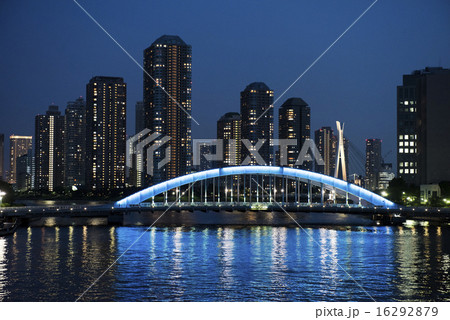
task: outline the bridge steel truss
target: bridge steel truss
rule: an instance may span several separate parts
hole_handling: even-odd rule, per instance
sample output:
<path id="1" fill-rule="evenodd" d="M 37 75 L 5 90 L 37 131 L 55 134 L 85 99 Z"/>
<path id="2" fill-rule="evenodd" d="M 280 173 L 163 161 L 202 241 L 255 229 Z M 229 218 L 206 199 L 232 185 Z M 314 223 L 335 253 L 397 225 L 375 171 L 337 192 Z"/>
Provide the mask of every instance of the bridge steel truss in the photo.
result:
<path id="1" fill-rule="evenodd" d="M 200 194 L 196 193 L 205 204 L 209 202 L 219 203 L 224 200 L 228 202 L 244 203 L 261 202 L 267 202 L 271 203 L 280 198 L 283 204 L 290 201 L 289 196 L 294 191 L 294 202 L 299 203 L 301 199 L 301 182 L 307 186 L 307 201 L 310 205 L 313 200 L 312 186 L 320 187 L 321 197 L 321 203 L 324 203 L 325 190 L 329 190 L 332 194 L 341 193 L 345 195 L 347 205 L 350 195 L 356 198 L 361 206 L 361 199 L 375 206 L 386 208 L 398 208 L 398 205 L 372 192 L 350 183 L 330 176 L 304 170 L 286 167 L 266 166 L 234 166 L 203 171 L 182 176 L 154 185 L 118 201 L 113 205 L 117 208 L 125 208 L 137 206 L 151 198 L 153 205 L 155 196 L 164 195 L 164 203 L 168 206 L 168 191 L 176 189 L 176 201 L 181 202 L 181 186 L 189 186 L 188 198 L 193 204 L 195 198 L 193 185 L 197 182 L 201 183 Z M 207 181 L 212 179 L 212 184 L 209 188 L 214 192 L 209 197 Z M 277 190 L 276 181 L 280 182 L 281 177 L 281 189 Z M 243 175 L 243 179 L 232 179 Z M 267 176 L 269 183 L 263 180 Z M 225 178 L 225 184 L 220 180 Z M 288 183 L 289 179 L 295 183 Z M 239 191 L 243 188 L 243 194 Z"/>

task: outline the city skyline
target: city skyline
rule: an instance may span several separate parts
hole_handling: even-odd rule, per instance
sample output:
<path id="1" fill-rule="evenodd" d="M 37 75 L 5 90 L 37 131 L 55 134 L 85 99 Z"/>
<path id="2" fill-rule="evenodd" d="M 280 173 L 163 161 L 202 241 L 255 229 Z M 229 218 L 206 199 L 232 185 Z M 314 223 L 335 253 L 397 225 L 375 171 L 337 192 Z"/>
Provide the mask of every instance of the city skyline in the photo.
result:
<path id="1" fill-rule="evenodd" d="M 289 92 L 288 96 L 301 96 L 314 107 L 311 130 L 332 125 L 336 119 L 345 122 L 347 135 L 363 151 L 365 138 L 375 137 L 383 139 L 387 151 L 395 148 L 395 86 L 400 83 L 402 74 L 430 65 L 449 65 L 448 57 L 444 56 L 450 45 L 441 30 L 449 30 L 446 15 L 450 7 L 443 1 L 436 1 L 426 5 L 415 2 L 406 6 L 401 3 L 377 3 L 365 17 Z M 340 15 L 332 16 L 325 27 L 311 22 L 335 10 L 337 5 L 327 1 L 318 12 L 318 4 L 303 3 L 293 6 L 291 16 L 300 10 L 311 13 L 312 17 L 293 25 L 287 21 L 270 32 L 272 25 L 245 31 L 243 37 L 233 37 L 233 32 L 226 36 L 221 28 L 228 25 L 220 18 L 210 32 L 219 32 L 219 39 L 208 37 L 206 31 L 199 32 L 199 21 L 190 29 L 181 31 L 183 10 L 197 10 L 205 3 L 195 2 L 187 9 L 183 3 L 173 14 L 180 17 L 181 25 L 163 22 L 152 34 L 142 33 L 139 23 L 127 27 L 122 31 L 107 22 L 117 13 L 117 3 L 111 1 L 105 11 L 99 11 L 99 5 L 86 4 L 86 8 L 117 37 L 139 62 L 142 57 L 142 49 L 162 34 L 178 34 L 195 48 L 193 80 L 193 115 L 201 125 L 193 125 L 193 137 L 214 137 L 216 129 L 214 124 L 222 113 L 239 111 L 239 90 L 249 82 L 263 81 L 274 90 L 275 99 L 335 37 L 369 4 L 352 1 L 339 10 Z M 33 31 L 40 35 L 37 40 L 29 38 L 29 32 L 19 27 L 5 33 L 4 40 L 12 45 L 11 50 L 7 45 L 6 58 L 13 59 L 12 52 L 19 57 L 16 50 L 23 47 L 27 40 L 31 43 L 45 39 L 44 34 L 63 50 L 58 56 L 50 55 L 45 47 L 40 46 L 32 58 L 34 66 L 22 61 L 20 65 L 31 71 L 31 79 L 36 76 L 51 77 L 57 69 L 63 70 L 66 77 L 62 84 L 53 83 L 58 90 L 54 91 L 54 86 L 34 86 L 28 97 L 16 94 L 13 102 L 5 90 L 0 93 L 8 108 L 1 108 L 8 124 L 2 125 L 2 132 L 7 136 L 17 131 L 17 127 L 26 129 L 20 134 L 32 134 L 32 121 L 13 114 L 36 113 L 52 102 L 63 106 L 74 96 L 83 95 L 83 83 L 91 76 L 97 74 L 123 77 L 128 84 L 128 114 L 137 102 L 142 100 L 142 72 L 87 18 L 70 2 L 61 4 L 61 17 L 67 19 L 60 31 L 51 29 L 51 22 Z M 6 78 L 10 79 L 8 87 L 14 94 L 22 71 L 5 66 Z M 88 58 L 78 50 L 79 41 L 88 42 L 95 41 L 95 48 Z M 253 18 L 258 23 L 271 12 L 269 4 L 263 2 Z M 420 47 L 401 31 L 408 26 L 414 29 L 415 37 L 421 37 Z M 419 28 L 411 18 L 420 14 L 427 17 L 432 23 L 425 23 Z M 367 125 L 363 122 L 374 108 L 379 109 L 373 121 Z M 286 4 L 275 7 L 275 15 L 286 14 Z M 243 27 L 244 21 L 239 13 L 233 30 Z M 132 117 L 128 117 L 127 133 L 132 135 L 134 126 Z M 229 17 L 237 4 L 231 3 L 223 9 Z M 81 21 L 81 31 L 74 32 L 70 27 L 77 20 Z M 402 50 L 393 50 L 392 46 L 412 48 L 405 57 Z M 4 4 L 7 13 L 18 12 L 12 4 Z M 100 60 L 101 47 L 108 47 L 108 55 Z M 375 66 L 365 73 L 358 72 L 365 65 Z M 44 3 L 37 13 L 43 15 L 49 4 Z M 213 101 L 216 113 L 205 112 Z M 342 117 L 333 111 L 336 106 L 342 108 Z M 46 65 L 43 56 L 52 59 L 52 66 Z M 126 35 L 136 33 L 133 41 L 128 42 Z M 2 23 L 15 24 L 7 15 Z M 271 44 L 263 42 L 265 30 Z M 142 8 L 131 6 L 130 11 L 136 13 Z M 302 29 L 303 24 L 310 24 L 316 28 Z M 62 31 L 70 33 L 71 37 L 60 37 Z M 394 151 L 387 161 L 395 163 Z M 26 16 L 32 14 L 26 10 L 19 13 Z M 382 15 L 384 23 L 380 25 L 377 21 Z M 268 59 L 276 63 L 268 65 L 264 63 Z M 256 49 L 264 45 L 264 53 Z M 244 12 L 251 10 L 249 6 L 244 6 Z M 275 105 L 276 111 L 284 99 Z M 45 73 L 37 71 L 45 66 Z M 164 9 L 164 3 L 155 5 Z M 284 35 L 275 39 L 275 33 Z M 340 75 L 343 71 L 346 76 L 344 80 Z M 32 24 L 36 16 L 33 10 Z M 203 7 L 199 14 L 206 13 Z M 373 37 L 376 41 L 366 42 Z M 224 50 L 231 44 L 231 50 Z M 66 64 L 62 69 L 61 60 Z"/>

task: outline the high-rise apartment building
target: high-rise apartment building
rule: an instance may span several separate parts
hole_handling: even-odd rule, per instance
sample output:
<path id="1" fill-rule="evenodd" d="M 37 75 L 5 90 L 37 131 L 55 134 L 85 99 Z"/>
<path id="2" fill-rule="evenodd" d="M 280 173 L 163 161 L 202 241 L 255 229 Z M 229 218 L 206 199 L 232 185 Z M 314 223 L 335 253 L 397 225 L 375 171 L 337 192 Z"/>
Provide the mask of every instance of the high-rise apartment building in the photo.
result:
<path id="1" fill-rule="evenodd" d="M 34 157 L 31 149 L 29 149 L 27 154 L 20 156 L 17 160 L 17 169 L 16 190 L 21 191 L 25 191 L 30 190 L 34 188 Z"/>
<path id="2" fill-rule="evenodd" d="M 312 161 L 305 161 L 302 163 L 298 163 L 300 152 L 306 140 L 310 138 L 310 108 L 304 100 L 300 98 L 290 98 L 283 103 L 279 110 L 279 139 L 294 139 L 298 142 L 294 145 L 288 144 L 285 151 L 280 149 L 280 159 L 279 163 L 286 166 L 308 170 L 312 169 Z M 284 146 L 280 146 L 281 149 Z"/>
<path id="3" fill-rule="evenodd" d="M 404 75 L 402 85 L 397 87 L 397 162 L 398 176 L 402 178 L 408 183 L 419 185 L 435 183 L 442 181 L 450 181 L 450 143 L 448 136 L 448 120 L 450 116 L 450 69 L 444 69 L 440 67 L 432 68 L 428 67 L 422 70 L 417 70 L 408 75 Z"/>
<path id="4" fill-rule="evenodd" d="M 178 36 L 163 35 L 144 51 L 144 94 L 145 126 L 153 133 L 159 133 L 160 137 L 153 144 L 162 144 L 162 138 L 170 138 L 163 147 L 157 149 L 153 154 L 153 161 L 154 165 L 152 175 L 148 177 L 150 183 L 156 183 L 187 174 L 191 171 L 192 163 L 191 111 L 192 65 L 192 48 Z M 161 167 L 159 165 L 165 158 L 169 161 Z"/>
<path id="5" fill-rule="evenodd" d="M 84 99 L 80 97 L 74 101 L 68 102 L 65 112 L 64 153 L 65 185 L 70 187 L 75 186 L 81 186 L 85 185 L 85 171 L 86 149 L 86 105 Z"/>
<path id="6" fill-rule="evenodd" d="M 242 139 L 241 150 L 241 158 L 243 164 L 252 165 L 274 165 L 273 141 L 274 123 L 272 106 L 274 93 L 264 82 L 255 82 L 248 85 L 240 94 L 241 104 L 241 135 Z M 255 153 L 260 155 L 263 163 L 258 162 Z"/>
<path id="7" fill-rule="evenodd" d="M 30 149 L 32 149 L 32 136 L 26 136 L 10 135 L 10 166 L 9 177 L 8 182 L 15 185 L 17 176 L 17 158 L 26 154 L 27 154 Z"/>
<path id="8" fill-rule="evenodd" d="M 332 127 L 323 127 L 315 131 L 315 142 L 321 156 L 325 164 L 321 165 L 317 164 L 316 167 L 316 172 L 331 176 L 333 176 L 335 171 L 336 161 L 337 142 L 337 138 L 334 134 Z"/>
<path id="9" fill-rule="evenodd" d="M 4 180 L 4 134 L 0 134 L 0 180 Z"/>
<path id="10" fill-rule="evenodd" d="M 365 187 L 369 190 L 376 190 L 378 187 L 378 180 L 379 174 L 381 167 L 383 161 L 381 152 L 382 148 L 382 140 L 378 139 L 366 139 L 366 153 L 365 172 L 366 178 Z"/>
<path id="11" fill-rule="evenodd" d="M 222 116 L 217 122 L 217 139 L 222 141 L 222 159 L 218 165 L 222 167 L 227 166 L 233 166 L 240 165 L 241 161 L 241 118 L 239 113 L 235 112 L 229 112 Z"/>
<path id="12" fill-rule="evenodd" d="M 114 77 L 96 76 L 91 79 L 87 85 L 86 100 L 86 186 L 91 189 L 104 191 L 112 189 L 121 188 L 125 187 L 126 143 L 126 84 L 122 78 L 118 77 Z"/>
<path id="13" fill-rule="evenodd" d="M 35 179 L 34 188 L 38 190 L 54 191 L 55 189 L 64 187 L 64 117 L 59 110 L 58 106 L 51 105 L 45 115 L 37 115 L 35 119 L 35 135 L 36 139 L 35 148 Z"/>

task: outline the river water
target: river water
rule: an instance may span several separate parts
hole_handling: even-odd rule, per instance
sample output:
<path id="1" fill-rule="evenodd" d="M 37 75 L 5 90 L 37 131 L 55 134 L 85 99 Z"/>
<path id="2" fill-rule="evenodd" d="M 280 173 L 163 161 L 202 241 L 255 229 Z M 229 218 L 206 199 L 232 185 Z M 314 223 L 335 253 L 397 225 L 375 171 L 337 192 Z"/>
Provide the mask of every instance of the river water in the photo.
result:
<path id="1" fill-rule="evenodd" d="M 0 301 L 74 301 L 104 273 L 102 277 L 81 297 L 80 301 L 372 301 L 450 301 L 450 227 L 407 227 L 297 228 L 275 227 L 161 227 L 148 229 L 143 227 L 83 226 L 61 227 L 19 228 L 15 235 L 0 238 Z"/>

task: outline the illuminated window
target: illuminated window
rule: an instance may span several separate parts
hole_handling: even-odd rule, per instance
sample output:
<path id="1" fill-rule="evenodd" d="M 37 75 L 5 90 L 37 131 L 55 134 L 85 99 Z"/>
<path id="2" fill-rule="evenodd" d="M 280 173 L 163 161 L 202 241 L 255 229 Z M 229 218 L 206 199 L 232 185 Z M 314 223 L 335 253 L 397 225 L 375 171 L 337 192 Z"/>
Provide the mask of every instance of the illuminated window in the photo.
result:
<path id="1" fill-rule="evenodd" d="M 399 172 L 401 174 L 403 174 L 403 169 L 400 169 Z"/>
<path id="2" fill-rule="evenodd" d="M 403 153 L 403 148 L 400 148 L 399 151 L 399 153 Z"/>

